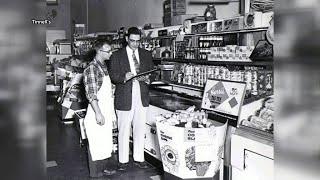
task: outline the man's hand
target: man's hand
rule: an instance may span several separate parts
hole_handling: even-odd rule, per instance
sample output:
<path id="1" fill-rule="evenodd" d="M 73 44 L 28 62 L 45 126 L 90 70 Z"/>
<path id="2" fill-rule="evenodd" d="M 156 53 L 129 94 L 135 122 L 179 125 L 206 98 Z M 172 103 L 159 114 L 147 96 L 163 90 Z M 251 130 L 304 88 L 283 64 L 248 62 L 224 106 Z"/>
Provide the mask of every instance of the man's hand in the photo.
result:
<path id="1" fill-rule="evenodd" d="M 131 72 L 127 72 L 125 76 L 125 81 L 126 81 L 133 77 L 135 75 Z"/>
<path id="2" fill-rule="evenodd" d="M 101 115 L 103 114 L 99 112 L 99 113 L 94 114 L 96 115 L 96 120 L 97 124 L 101 126 L 105 124 L 105 120 L 103 115 Z"/>
<path id="3" fill-rule="evenodd" d="M 150 75 L 144 75 L 146 76 L 141 76 L 136 78 L 136 80 L 141 81 L 143 81 L 148 84 L 150 83 L 150 78 L 149 80 Z"/>

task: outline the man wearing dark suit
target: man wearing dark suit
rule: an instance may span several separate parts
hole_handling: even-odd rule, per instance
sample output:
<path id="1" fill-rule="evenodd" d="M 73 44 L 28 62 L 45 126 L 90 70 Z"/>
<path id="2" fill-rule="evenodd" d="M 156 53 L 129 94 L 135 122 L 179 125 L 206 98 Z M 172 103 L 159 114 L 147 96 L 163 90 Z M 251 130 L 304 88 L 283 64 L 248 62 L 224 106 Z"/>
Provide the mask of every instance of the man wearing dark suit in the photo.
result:
<path id="1" fill-rule="evenodd" d="M 114 53 L 111 57 L 110 72 L 111 81 L 116 85 L 115 94 L 115 107 L 118 119 L 118 131 L 119 129 L 118 140 L 119 166 L 119 170 L 125 170 L 128 165 L 129 159 L 129 142 L 131 123 L 133 127 L 133 157 L 135 165 L 141 168 L 148 168 L 148 167 L 144 159 L 144 148 L 145 126 L 147 114 L 147 108 L 149 105 L 149 93 L 148 84 L 150 83 L 149 76 L 143 76 L 127 81 L 135 75 L 149 70 L 153 69 L 154 65 L 152 61 L 152 57 L 151 53 L 143 49 L 139 48 L 141 37 L 141 33 L 139 29 L 135 27 L 130 27 L 128 31 L 126 38 L 128 45 Z"/>

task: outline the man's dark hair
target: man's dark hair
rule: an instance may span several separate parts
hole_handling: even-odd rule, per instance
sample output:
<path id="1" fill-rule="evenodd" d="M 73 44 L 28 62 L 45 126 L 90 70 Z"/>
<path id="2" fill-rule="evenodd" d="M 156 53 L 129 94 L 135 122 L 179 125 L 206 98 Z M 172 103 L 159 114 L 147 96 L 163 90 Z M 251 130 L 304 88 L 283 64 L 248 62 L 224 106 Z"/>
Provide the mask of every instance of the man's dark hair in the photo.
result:
<path id="1" fill-rule="evenodd" d="M 141 31 L 136 27 L 130 27 L 127 32 L 127 34 L 128 38 L 131 34 L 140 35 L 141 37 Z"/>

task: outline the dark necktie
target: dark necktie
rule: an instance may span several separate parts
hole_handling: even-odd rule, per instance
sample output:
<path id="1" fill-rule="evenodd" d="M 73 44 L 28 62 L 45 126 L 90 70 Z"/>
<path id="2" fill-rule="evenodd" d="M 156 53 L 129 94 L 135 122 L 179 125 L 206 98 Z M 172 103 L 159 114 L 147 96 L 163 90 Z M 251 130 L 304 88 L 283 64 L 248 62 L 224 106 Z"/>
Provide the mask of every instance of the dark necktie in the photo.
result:
<path id="1" fill-rule="evenodd" d="M 132 58 L 134 62 L 135 70 L 136 68 L 136 73 L 138 74 L 140 70 L 140 66 L 138 61 L 137 60 L 136 55 L 135 57 L 135 53 L 133 50 Z"/>

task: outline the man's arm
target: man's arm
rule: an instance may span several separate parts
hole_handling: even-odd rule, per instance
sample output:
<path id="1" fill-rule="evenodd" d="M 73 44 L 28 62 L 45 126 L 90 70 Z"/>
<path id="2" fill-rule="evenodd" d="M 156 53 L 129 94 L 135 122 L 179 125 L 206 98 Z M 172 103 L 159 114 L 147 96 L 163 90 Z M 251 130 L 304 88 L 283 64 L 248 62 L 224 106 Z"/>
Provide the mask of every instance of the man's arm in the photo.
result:
<path id="1" fill-rule="evenodd" d="M 121 70 L 121 66 L 119 60 L 114 53 L 110 58 L 110 70 L 109 72 L 110 78 L 113 84 L 124 84 L 125 76 L 120 70 Z"/>
<path id="2" fill-rule="evenodd" d="M 86 96 L 93 109 L 94 110 L 97 124 L 102 125 L 105 123 L 104 117 L 103 116 L 101 112 L 98 104 L 97 93 L 99 89 L 98 88 L 98 73 L 94 66 L 89 66 L 89 67 L 85 69 L 83 75 L 84 75 L 83 80 L 83 82 L 85 86 Z"/>
<path id="3" fill-rule="evenodd" d="M 97 124 L 102 125 L 106 124 L 105 123 L 105 119 L 101 112 L 100 108 L 98 104 L 98 101 L 96 100 L 92 100 L 90 104 L 91 104 L 91 106 L 95 113 L 96 119 Z"/>

